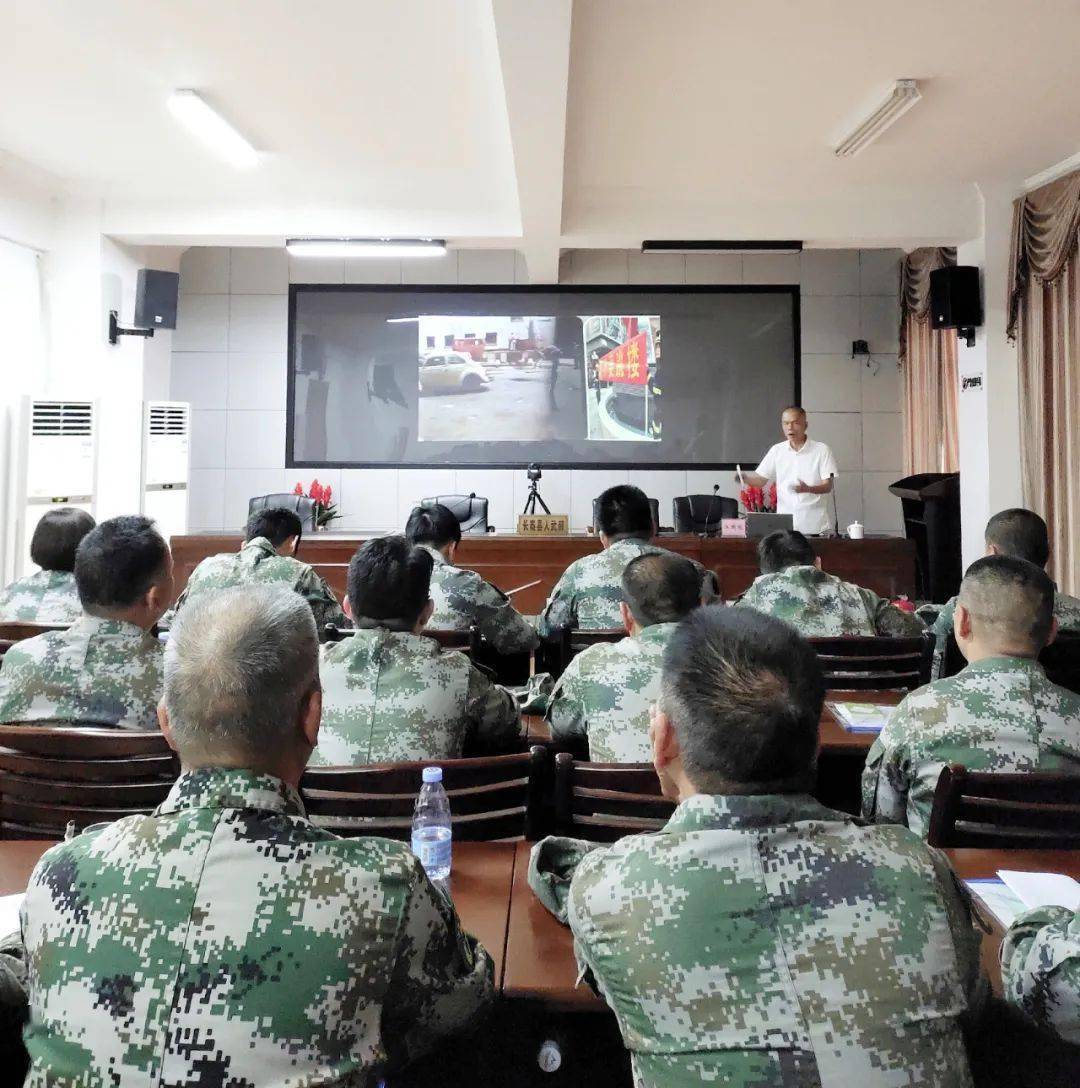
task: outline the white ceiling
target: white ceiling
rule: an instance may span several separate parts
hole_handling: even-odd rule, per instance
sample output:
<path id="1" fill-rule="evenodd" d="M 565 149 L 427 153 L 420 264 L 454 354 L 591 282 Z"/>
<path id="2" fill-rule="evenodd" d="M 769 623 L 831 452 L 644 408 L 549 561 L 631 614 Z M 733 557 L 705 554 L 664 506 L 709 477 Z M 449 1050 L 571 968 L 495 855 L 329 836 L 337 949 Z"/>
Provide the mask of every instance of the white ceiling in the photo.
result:
<path id="1" fill-rule="evenodd" d="M 809 4 L 795 0 L 336 0 L 96 0 L 0 0 L 0 150 L 59 177 L 68 191 L 101 198 L 107 231 L 141 242 L 278 241 L 287 234 L 431 234 L 466 244 L 509 245 L 524 251 L 534 280 L 554 278 L 560 247 L 636 247 L 644 237 L 802 238 L 813 244 L 889 244 L 963 240 L 979 229 L 976 183 L 1011 186 L 1080 150 L 1080 5 L 1074 0 L 838 0 Z M 240 173 L 214 159 L 178 127 L 164 106 L 170 90 L 198 88 L 265 152 L 260 167 Z M 834 158 L 831 143 L 900 77 L 919 78 L 924 99 L 875 145 L 853 159 Z"/>

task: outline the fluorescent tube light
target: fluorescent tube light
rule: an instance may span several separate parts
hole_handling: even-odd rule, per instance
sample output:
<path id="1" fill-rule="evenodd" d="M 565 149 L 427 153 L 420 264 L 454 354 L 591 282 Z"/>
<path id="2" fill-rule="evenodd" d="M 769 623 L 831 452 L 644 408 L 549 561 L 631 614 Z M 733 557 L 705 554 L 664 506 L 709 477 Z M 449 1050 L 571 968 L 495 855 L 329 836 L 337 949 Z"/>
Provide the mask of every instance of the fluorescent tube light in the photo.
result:
<path id="1" fill-rule="evenodd" d="M 209 105 L 194 90 L 176 90 L 167 100 L 168 107 L 174 116 L 195 136 L 209 148 L 237 168 L 248 168 L 258 164 L 259 158 L 255 148 L 227 121 Z"/>
<path id="2" fill-rule="evenodd" d="M 316 238 L 286 239 L 286 249 L 290 255 L 302 258 L 347 258 L 382 257 L 391 258 L 436 257 L 446 254 L 446 241 L 433 239 L 404 239 Z"/>
<path id="3" fill-rule="evenodd" d="M 704 254 L 759 254 L 763 253 L 784 254 L 800 254 L 804 244 L 799 240 L 644 240 L 640 249 L 644 253 Z"/>
<path id="4" fill-rule="evenodd" d="M 889 96 L 864 120 L 839 143 L 833 150 L 838 157 L 850 157 L 858 153 L 875 140 L 920 100 L 921 96 L 916 79 L 902 79 L 897 80 Z"/>

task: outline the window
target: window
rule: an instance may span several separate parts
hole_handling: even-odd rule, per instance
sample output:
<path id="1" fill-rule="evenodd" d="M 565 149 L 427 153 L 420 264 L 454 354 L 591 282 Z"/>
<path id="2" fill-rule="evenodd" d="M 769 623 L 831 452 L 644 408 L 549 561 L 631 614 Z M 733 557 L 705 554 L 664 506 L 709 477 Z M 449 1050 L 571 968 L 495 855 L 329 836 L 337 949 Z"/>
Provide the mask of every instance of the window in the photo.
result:
<path id="1" fill-rule="evenodd" d="M 426 336 L 426 345 L 428 349 L 434 349 L 436 345 L 436 338 L 433 336 Z"/>
<path id="2" fill-rule="evenodd" d="M 447 334 L 449 335 L 444 336 L 444 347 L 453 347 L 455 337 L 451 334 Z"/>
<path id="3" fill-rule="evenodd" d="M 488 345 L 497 345 L 497 332 L 489 332 L 485 334 L 485 343 Z"/>

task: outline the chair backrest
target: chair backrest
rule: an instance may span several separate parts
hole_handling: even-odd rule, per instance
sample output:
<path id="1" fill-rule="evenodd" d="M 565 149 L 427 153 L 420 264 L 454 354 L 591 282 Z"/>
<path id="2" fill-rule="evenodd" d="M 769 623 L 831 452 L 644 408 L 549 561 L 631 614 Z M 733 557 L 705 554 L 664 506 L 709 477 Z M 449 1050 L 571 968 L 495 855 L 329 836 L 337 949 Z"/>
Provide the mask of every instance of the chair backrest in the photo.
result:
<path id="1" fill-rule="evenodd" d="M 930 632 L 910 637 L 862 636 L 809 638 L 809 643 L 816 651 L 824 671 L 827 687 L 849 690 L 901 689 L 913 690 L 929 682 L 934 642 Z"/>
<path id="2" fill-rule="evenodd" d="M 0 622 L 0 639 L 12 643 L 22 641 L 48 632 L 68 630 L 70 623 L 40 623 L 18 622 Z"/>
<path id="3" fill-rule="evenodd" d="M 443 769 L 443 784 L 449 798 L 454 838 L 466 841 L 488 841 L 537 838 L 539 831 L 546 750 L 536 745 L 527 752 L 498 756 L 376 764 L 358 767 L 309 767 L 301 782 L 301 794 L 310 817 L 321 826 L 343 836 L 376 835 L 409 841 L 413 811 L 424 767 L 438 765 Z"/>
<path id="4" fill-rule="evenodd" d="M 726 496 L 697 494 L 675 497 L 673 501 L 673 515 L 675 531 L 679 533 L 711 533 L 720 531 L 720 521 L 725 518 L 737 518 L 739 512 L 737 500 Z"/>
<path id="5" fill-rule="evenodd" d="M 559 752 L 555 758 L 555 804 L 558 833 L 597 842 L 612 842 L 626 835 L 658 830 L 665 825 L 676 805 L 663 797 L 659 780 L 652 764 L 610 764 L 575 760 L 569 752 Z"/>
<path id="6" fill-rule="evenodd" d="M 1045 647 L 1038 657 L 1051 682 L 1080 695 L 1080 631 L 1060 631 L 1054 642 Z M 950 631 L 947 637 L 941 677 L 949 677 L 955 675 L 965 668 L 967 663 L 959 649 L 954 634 Z"/>
<path id="7" fill-rule="evenodd" d="M 660 532 L 659 500 L 649 497 L 648 502 L 651 510 L 654 533 Z M 599 509 L 600 497 L 598 496 L 593 500 L 592 513 L 592 524 L 595 532 L 599 533 Z"/>
<path id="8" fill-rule="evenodd" d="M 606 628 L 593 630 L 561 628 L 555 630 L 541 642 L 541 646 L 537 652 L 536 671 L 547 671 L 557 680 L 572 659 L 586 648 L 601 643 L 612 643 L 620 641 L 628 635 L 623 628 Z"/>
<path id="9" fill-rule="evenodd" d="M 462 652 L 470 655 L 474 654 L 479 643 L 479 631 L 474 625 L 467 631 L 424 629 L 421 634 L 439 644 L 442 649 Z M 328 623 L 323 629 L 323 641 L 336 643 L 356 633 L 355 628 L 343 628 Z"/>
<path id="10" fill-rule="evenodd" d="M 280 508 L 292 511 L 298 515 L 305 530 L 316 528 L 315 502 L 310 498 L 290 493 L 273 493 L 249 498 L 248 518 L 258 511 L 267 508 Z"/>
<path id="11" fill-rule="evenodd" d="M 1080 849 L 1080 777 L 1039 772 L 1019 773 L 975 772 L 956 763 L 943 768 L 937 784 L 928 829 L 929 845 L 945 848 L 967 847 L 1005 849 L 1035 848 L 1056 849 Z"/>
<path id="12" fill-rule="evenodd" d="M 485 535 L 488 531 L 488 499 L 471 494 L 467 495 L 448 495 L 424 498 L 420 500 L 420 506 L 442 505 L 448 508 L 458 520 L 462 534 Z"/>
<path id="13" fill-rule="evenodd" d="M 165 799 L 179 772 L 177 760 L 160 733 L 88 728 L 0 725 L 0 836 L 7 838 L 61 838 L 69 822 L 80 828 L 138 813 L 150 812 Z"/>

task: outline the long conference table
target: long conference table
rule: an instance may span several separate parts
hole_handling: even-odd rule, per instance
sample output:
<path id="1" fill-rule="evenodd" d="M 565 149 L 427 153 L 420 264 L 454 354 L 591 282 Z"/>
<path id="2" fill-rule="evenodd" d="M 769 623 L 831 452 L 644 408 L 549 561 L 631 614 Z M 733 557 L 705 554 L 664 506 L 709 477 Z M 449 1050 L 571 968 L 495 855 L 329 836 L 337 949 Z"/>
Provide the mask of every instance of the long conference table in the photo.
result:
<path id="1" fill-rule="evenodd" d="M 544 537 L 520 536 L 514 533 L 464 536 L 456 554 L 455 564 L 475 571 L 505 592 L 538 580 L 538 584 L 515 594 L 514 601 L 519 611 L 530 615 L 540 611 L 558 578 L 575 559 L 601 550 L 597 536 L 589 534 Z M 818 538 L 811 540 L 825 570 L 891 599 L 902 594 L 914 599 L 916 595 L 916 552 L 913 542 L 897 537 L 871 536 L 864 539 Z M 659 545 L 698 561 L 717 574 L 723 599 L 731 599 L 746 590 L 758 573 L 757 540 L 663 533 L 655 539 Z M 332 531 L 308 533 L 302 540 L 298 557 L 313 566 L 339 596 L 344 595 L 348 562 L 360 544 L 378 534 L 360 535 Z M 239 549 L 243 538 L 238 534 L 177 535 L 171 538 L 177 595 L 183 590 L 194 567 L 207 556 Z"/>

